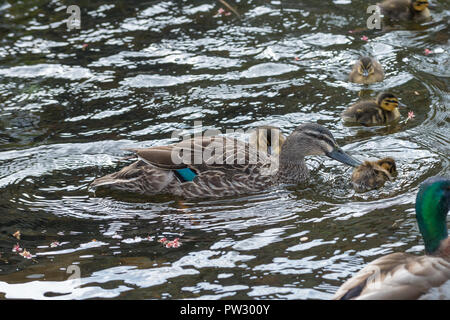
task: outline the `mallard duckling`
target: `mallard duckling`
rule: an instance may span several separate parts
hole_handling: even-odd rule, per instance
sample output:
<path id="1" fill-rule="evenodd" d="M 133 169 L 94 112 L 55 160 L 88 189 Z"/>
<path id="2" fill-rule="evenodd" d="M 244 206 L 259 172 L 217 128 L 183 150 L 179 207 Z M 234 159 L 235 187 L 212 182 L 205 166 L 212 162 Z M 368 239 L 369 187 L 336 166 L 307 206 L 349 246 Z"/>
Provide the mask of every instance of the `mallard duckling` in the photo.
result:
<path id="1" fill-rule="evenodd" d="M 349 76 L 349 80 L 352 82 L 362 84 L 370 84 L 383 81 L 384 77 L 384 72 L 382 67 L 380 63 L 374 58 L 369 57 L 365 56 L 357 60 L 353 66 L 352 70 Z"/>
<path id="2" fill-rule="evenodd" d="M 273 155 L 275 156 L 279 155 L 281 149 L 281 145 L 285 142 L 286 138 L 279 128 L 272 126 L 261 126 L 252 131 L 249 140 L 250 145 L 256 145 L 257 149 L 261 152 L 265 152 L 269 155 Z"/>
<path id="3" fill-rule="evenodd" d="M 342 119 L 347 122 L 356 122 L 366 126 L 373 125 L 384 124 L 396 120 L 400 117 L 400 113 L 398 110 L 398 106 L 405 106 L 399 102 L 397 97 L 390 93 L 380 93 L 375 100 L 364 100 L 356 103 L 351 106 L 342 113 Z"/>
<path id="4" fill-rule="evenodd" d="M 352 183 L 355 190 L 359 192 L 363 192 L 381 187 L 384 185 L 385 181 L 389 180 L 392 181 L 393 177 L 396 173 L 396 168 L 395 161 L 391 158 L 385 158 L 380 160 L 371 162 L 372 161 L 366 161 L 361 165 L 355 168 L 352 174 Z"/>
<path id="5" fill-rule="evenodd" d="M 392 299 L 403 300 L 426 299 L 450 299 L 450 238 L 448 232 L 446 219 L 450 206 L 450 179 L 442 177 L 431 177 L 421 184 L 416 199 L 416 217 L 420 232 L 423 238 L 425 247 L 425 255 L 420 256 L 399 252 L 390 254 L 377 259 L 370 263 L 342 285 L 335 294 L 333 298 L 342 300 L 355 299 L 383 300 Z"/>
<path id="6" fill-rule="evenodd" d="M 428 0 L 386 0 L 378 4 L 381 14 L 385 17 L 391 20 L 396 21 L 423 21 L 429 19 L 431 16 L 430 12 L 428 8 L 429 3 Z"/>
<path id="7" fill-rule="evenodd" d="M 278 157 L 265 156 L 255 148 L 251 148 L 247 143 L 228 137 L 221 136 L 199 137 L 188 139 L 172 145 L 138 149 L 128 149 L 136 154 L 139 160 L 117 172 L 94 180 L 91 187 L 106 187 L 111 189 L 149 195 L 166 193 L 188 198 L 223 197 L 262 191 L 273 185 L 282 184 L 296 184 L 306 182 L 310 176 L 304 158 L 310 155 L 325 155 L 345 164 L 352 166 L 361 165 L 359 161 L 346 154 L 337 144 L 330 131 L 321 125 L 311 123 L 300 125 L 285 139 Z"/>

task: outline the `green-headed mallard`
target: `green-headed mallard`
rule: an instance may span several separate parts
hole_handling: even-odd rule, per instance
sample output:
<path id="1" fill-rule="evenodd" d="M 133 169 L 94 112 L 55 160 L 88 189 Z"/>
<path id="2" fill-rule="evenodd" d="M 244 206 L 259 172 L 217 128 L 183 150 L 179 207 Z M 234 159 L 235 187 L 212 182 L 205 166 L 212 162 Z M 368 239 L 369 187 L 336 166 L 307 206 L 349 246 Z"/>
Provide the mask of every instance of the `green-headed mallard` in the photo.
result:
<path id="1" fill-rule="evenodd" d="M 319 124 L 303 124 L 296 128 L 286 139 L 282 145 L 279 156 L 272 156 L 264 152 L 259 152 L 256 147 L 239 140 L 222 136 L 200 137 L 184 140 L 178 143 L 166 146 L 137 149 L 129 149 L 137 155 L 139 160 L 119 171 L 93 181 L 92 187 L 106 187 L 117 190 L 150 195 L 166 193 L 189 198 L 222 197 L 261 191 L 275 184 L 296 184 L 306 182 L 310 174 L 303 158 L 309 155 L 325 155 L 348 165 L 357 166 L 360 162 L 347 155 L 337 144 L 330 131 Z"/>
<path id="2" fill-rule="evenodd" d="M 378 4 L 381 13 L 384 17 L 394 21 L 421 21 L 429 19 L 431 16 L 428 6 L 429 5 L 428 0 L 386 0 Z"/>
<path id="3" fill-rule="evenodd" d="M 352 183 L 355 190 L 359 192 L 363 192 L 381 187 L 384 185 L 385 181 L 394 179 L 392 176 L 396 174 L 396 168 L 395 161 L 391 158 L 386 158 L 376 161 L 366 161 L 361 165 L 355 168 L 352 174 Z"/>
<path id="4" fill-rule="evenodd" d="M 399 102 L 397 97 L 390 93 L 380 93 L 375 100 L 365 100 L 357 102 L 345 110 L 342 114 L 342 119 L 347 122 L 359 123 L 366 126 L 384 124 L 396 120 L 400 117 L 400 113 L 398 110 L 398 106 L 405 106 Z"/>
<path id="5" fill-rule="evenodd" d="M 381 65 L 375 58 L 365 56 L 357 60 L 353 66 L 352 70 L 349 76 L 349 80 L 352 82 L 362 84 L 371 84 L 377 82 L 383 81 L 384 77 L 384 73 L 383 69 Z"/>
<path id="6" fill-rule="evenodd" d="M 450 299 L 450 240 L 446 220 L 450 205 L 450 179 L 439 177 L 432 177 L 422 183 L 416 198 L 416 219 L 425 244 L 425 255 L 419 256 L 397 252 L 374 260 L 341 286 L 332 299 L 403 299 Z"/>

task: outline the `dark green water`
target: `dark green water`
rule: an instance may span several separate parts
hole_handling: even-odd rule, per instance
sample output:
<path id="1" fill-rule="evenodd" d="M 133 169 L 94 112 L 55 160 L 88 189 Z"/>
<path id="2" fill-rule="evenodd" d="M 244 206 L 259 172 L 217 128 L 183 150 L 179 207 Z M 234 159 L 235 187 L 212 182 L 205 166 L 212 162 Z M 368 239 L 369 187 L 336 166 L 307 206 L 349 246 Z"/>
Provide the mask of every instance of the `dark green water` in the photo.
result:
<path id="1" fill-rule="evenodd" d="M 66 29 L 68 1 L 0 1 L 0 298 L 70 299 L 107 298 L 134 299 L 178 299 L 189 298 L 216 299 L 328 299 L 343 282 L 365 264 L 385 254 L 400 251 L 422 254 L 423 244 L 414 219 L 414 201 L 419 184 L 431 175 L 449 175 L 449 18 L 450 2 L 432 1 L 432 21 L 385 31 L 365 31 L 368 1 L 233 1 L 240 15 L 214 17 L 222 4 L 211 1 L 79 1 L 82 23 L 80 31 Z M 194 132 L 194 121 L 203 121 L 203 129 L 246 129 L 265 124 L 277 125 L 287 134 L 303 122 L 317 122 L 329 128 L 340 145 L 359 160 L 394 157 L 399 171 L 397 179 L 378 190 L 357 195 L 348 185 L 352 169 L 320 156 L 307 160 L 313 176 L 307 185 L 272 190 L 232 199 L 185 201 L 168 197 L 146 198 L 120 194 L 94 194 L 87 186 L 97 177 L 111 173 L 132 162 L 120 160 L 128 154 L 121 148 L 168 144 L 175 129 Z M 403 120 L 390 126 L 369 128 L 343 126 L 339 115 L 350 103 L 386 90 L 396 94 L 409 108 L 401 110 Z M 352 63 L 361 53 L 376 56 L 385 68 L 386 81 L 367 87 L 349 83 L 346 78 Z M 34 256 L 27 260 L 11 250 L 17 242 Z M 166 248 L 156 240 L 180 238 L 180 248 Z M 79 268 L 81 280 L 69 280 L 74 265 Z M 415 119 L 403 123 L 409 110 L 415 112 Z M 20 242 L 11 235 L 19 229 L 21 233 Z M 61 246 L 49 247 L 56 240 Z"/>

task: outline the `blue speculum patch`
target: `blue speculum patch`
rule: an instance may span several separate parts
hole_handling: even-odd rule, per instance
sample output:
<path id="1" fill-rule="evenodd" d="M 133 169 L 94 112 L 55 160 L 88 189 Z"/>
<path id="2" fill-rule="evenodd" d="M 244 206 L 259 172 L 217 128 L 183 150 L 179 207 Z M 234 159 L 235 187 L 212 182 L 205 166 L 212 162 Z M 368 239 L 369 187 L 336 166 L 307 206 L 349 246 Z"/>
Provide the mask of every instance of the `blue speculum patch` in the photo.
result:
<path id="1" fill-rule="evenodd" d="M 175 170 L 181 178 L 185 181 L 191 181 L 195 178 L 197 174 L 192 170 L 188 168 L 182 168 L 184 169 L 179 169 Z"/>

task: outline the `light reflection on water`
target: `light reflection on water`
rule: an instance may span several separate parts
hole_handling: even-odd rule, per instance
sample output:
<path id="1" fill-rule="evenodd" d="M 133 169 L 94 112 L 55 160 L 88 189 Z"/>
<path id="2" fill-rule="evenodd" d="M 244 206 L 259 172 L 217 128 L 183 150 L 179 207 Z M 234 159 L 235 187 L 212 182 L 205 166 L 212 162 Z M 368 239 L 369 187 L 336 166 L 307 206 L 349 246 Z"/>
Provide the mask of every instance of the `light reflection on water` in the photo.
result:
<path id="1" fill-rule="evenodd" d="M 348 33 L 365 25 L 365 5 L 365 1 L 334 1 L 332 6 L 326 2 L 304 1 L 300 8 L 297 2 L 283 1 L 283 9 L 276 2 L 252 1 L 237 4 L 242 20 L 233 16 L 215 17 L 219 6 L 206 1 L 160 1 L 152 4 L 126 1 L 114 4 L 81 2 L 85 24 L 80 31 L 66 31 L 63 4 L 56 0 L 36 6 L 27 1 L 16 7 L 0 4 L 5 23 L 0 26 L 0 109 L 0 208 L 0 298 L 81 299 L 93 298 L 206 299 L 328 299 L 345 279 L 375 258 L 396 251 L 421 253 L 423 249 L 414 218 L 414 198 L 420 183 L 429 176 L 449 174 L 448 65 L 448 16 L 450 8 L 444 1 L 434 1 L 432 22 L 388 32 L 365 32 L 370 41 L 361 41 L 362 32 Z M 194 120 L 203 120 L 203 129 L 246 129 L 265 124 L 278 125 L 286 135 L 303 122 L 318 122 L 330 129 L 340 145 L 357 159 L 395 158 L 399 176 L 379 190 L 360 194 L 353 191 L 349 183 L 351 169 L 328 159 L 314 156 L 307 161 L 312 174 L 310 183 L 302 186 L 273 188 L 259 194 L 215 200 L 183 200 L 168 196 L 148 197 L 110 193 L 94 193 L 87 188 L 94 178 L 113 172 L 127 164 L 125 148 L 169 144 L 173 130 L 194 133 Z M 338 117 L 345 107 L 363 97 L 367 98 L 389 89 L 406 104 L 416 117 L 410 122 L 370 128 L 344 126 Z M 359 54 L 375 54 L 386 70 L 386 80 L 366 88 L 346 81 L 348 71 Z M 17 241 L 9 235 L 20 229 L 22 236 L 20 244 L 34 255 L 29 261 L 10 250 Z M 182 247 L 166 249 L 159 241 L 163 236 L 170 240 L 179 237 Z M 82 278 L 77 281 L 68 279 L 68 266 L 79 266 Z M 424 56 L 425 47 L 435 52 Z"/>

